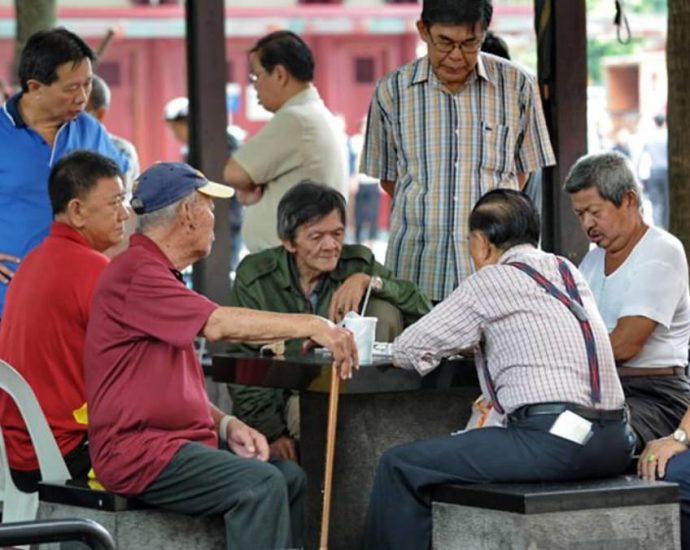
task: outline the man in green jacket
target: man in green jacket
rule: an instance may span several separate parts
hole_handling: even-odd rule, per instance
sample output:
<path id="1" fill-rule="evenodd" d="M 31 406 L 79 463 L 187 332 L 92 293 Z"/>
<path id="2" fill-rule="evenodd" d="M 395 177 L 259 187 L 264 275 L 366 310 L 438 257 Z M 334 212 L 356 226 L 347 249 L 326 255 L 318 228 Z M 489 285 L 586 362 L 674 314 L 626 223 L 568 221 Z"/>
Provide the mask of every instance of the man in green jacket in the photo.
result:
<path id="1" fill-rule="evenodd" d="M 282 245 L 246 257 L 238 267 L 231 295 L 231 305 L 269 311 L 289 313 L 307 312 L 318 314 L 338 322 L 351 310 L 378 318 L 376 340 L 391 341 L 402 329 L 430 311 L 430 303 L 413 282 L 393 279 L 389 270 L 375 260 L 373 253 L 365 246 L 343 244 L 346 221 L 346 206 L 343 196 L 332 188 L 306 180 L 289 190 L 279 203 L 277 226 Z M 265 434 L 270 443 L 272 456 L 296 460 L 295 440 L 298 436 L 299 426 L 295 396 L 285 390 L 233 385 L 229 385 L 234 414 L 251 426 Z M 373 292 L 365 313 L 360 311 L 361 303 L 370 284 Z M 287 353 L 297 353 L 302 342 L 290 341 L 286 343 Z M 252 348 L 236 345 L 235 350 Z"/>

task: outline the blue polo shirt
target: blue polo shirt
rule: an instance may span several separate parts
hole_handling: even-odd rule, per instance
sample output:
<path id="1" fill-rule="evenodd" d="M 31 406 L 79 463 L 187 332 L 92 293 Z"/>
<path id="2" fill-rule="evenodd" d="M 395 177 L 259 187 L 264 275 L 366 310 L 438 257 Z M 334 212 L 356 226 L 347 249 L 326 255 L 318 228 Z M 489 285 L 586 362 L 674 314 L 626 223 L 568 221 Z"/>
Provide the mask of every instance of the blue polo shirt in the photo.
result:
<path id="1" fill-rule="evenodd" d="M 52 212 L 48 192 L 48 181 L 51 168 L 63 156 L 75 150 L 82 149 L 92 150 L 114 159 L 125 173 L 128 162 L 114 147 L 102 125 L 94 118 L 84 112 L 60 127 L 52 147 L 22 119 L 18 107 L 21 93 L 11 98 L 0 110 L 0 252 L 14 255 L 22 258 L 47 236 L 52 219 Z M 3 310 L 7 285 L 0 282 L 0 318 Z M 8 263 L 9 267 L 16 269 L 16 264 Z"/>

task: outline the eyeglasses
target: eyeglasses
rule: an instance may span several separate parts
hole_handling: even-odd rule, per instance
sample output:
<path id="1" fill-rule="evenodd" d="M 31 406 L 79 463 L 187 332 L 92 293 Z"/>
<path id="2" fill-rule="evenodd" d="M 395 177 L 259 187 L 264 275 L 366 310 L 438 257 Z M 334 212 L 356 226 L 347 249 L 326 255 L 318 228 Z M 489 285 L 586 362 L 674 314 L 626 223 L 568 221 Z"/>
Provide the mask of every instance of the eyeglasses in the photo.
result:
<path id="1" fill-rule="evenodd" d="M 260 75 L 266 74 L 266 71 L 262 71 L 264 72 L 256 73 L 250 72 L 248 75 L 248 79 L 251 84 L 255 84 L 259 79 Z"/>
<path id="2" fill-rule="evenodd" d="M 469 39 L 460 43 L 449 40 L 444 37 L 434 40 L 433 36 L 429 32 L 429 39 L 431 43 L 439 53 L 449 54 L 457 47 L 462 52 L 466 54 L 473 54 L 480 50 L 482 44 L 484 39 L 484 34 L 474 38 Z"/>

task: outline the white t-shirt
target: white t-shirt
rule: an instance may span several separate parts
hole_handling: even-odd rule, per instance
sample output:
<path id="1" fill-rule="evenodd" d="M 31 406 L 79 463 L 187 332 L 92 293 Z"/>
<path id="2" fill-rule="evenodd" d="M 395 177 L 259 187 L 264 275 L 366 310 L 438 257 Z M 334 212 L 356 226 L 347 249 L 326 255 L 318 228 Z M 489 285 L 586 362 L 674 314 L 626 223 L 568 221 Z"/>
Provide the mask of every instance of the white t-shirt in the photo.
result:
<path id="1" fill-rule="evenodd" d="M 623 364 L 630 367 L 651 368 L 677 366 L 685 366 L 688 361 L 688 346 L 690 339 L 690 298 L 688 290 L 688 270 L 685 252 L 682 244 L 676 237 L 656 227 L 650 227 L 622 265 L 609 276 L 604 276 L 604 265 L 605 251 L 598 247 L 589 251 L 580 265 L 580 269 L 590 286 L 602 316 L 609 332 L 613 331 L 621 317 L 643 316 L 656 322 L 657 326 L 638 355 Z"/>

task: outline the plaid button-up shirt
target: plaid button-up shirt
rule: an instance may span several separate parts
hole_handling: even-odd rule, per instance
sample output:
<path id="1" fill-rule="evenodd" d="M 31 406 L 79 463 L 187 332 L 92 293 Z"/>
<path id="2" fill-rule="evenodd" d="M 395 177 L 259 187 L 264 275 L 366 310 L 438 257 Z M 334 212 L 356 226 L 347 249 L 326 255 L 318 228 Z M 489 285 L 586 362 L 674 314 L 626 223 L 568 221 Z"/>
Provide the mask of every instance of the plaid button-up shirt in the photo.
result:
<path id="1" fill-rule="evenodd" d="M 537 270 L 564 293 L 565 287 L 558 269 L 557 257 L 538 250 L 529 245 L 519 245 L 505 252 L 497 265 L 486 266 L 468 278 L 445 300 L 424 317 L 404 331 L 393 343 L 394 360 L 401 366 L 425 374 L 436 368 L 442 359 L 473 348 L 480 372 L 484 371 L 484 360 L 500 404 L 508 413 L 528 403 L 567 402 L 593 408 L 586 344 L 578 320 L 565 305 L 548 293 L 527 274 L 507 263 L 516 261 L 523 262 Z M 590 290 L 580 272 L 565 259 L 572 272 L 592 329 L 599 366 L 601 401 L 596 407 L 608 410 L 622 408 L 624 400 L 607 331 Z"/>
<path id="2" fill-rule="evenodd" d="M 450 93 L 434 74 L 426 56 L 395 71 L 378 83 L 370 108 L 361 171 L 375 177 L 396 182 L 386 263 L 396 277 L 413 281 L 433 300 L 443 300 L 472 271 L 466 228 L 470 210 L 482 194 L 496 187 L 519 188 L 517 176 L 555 163 L 541 107 L 535 79 L 517 66 L 491 55 L 481 54 L 476 70 L 462 89 L 454 94 Z"/>

